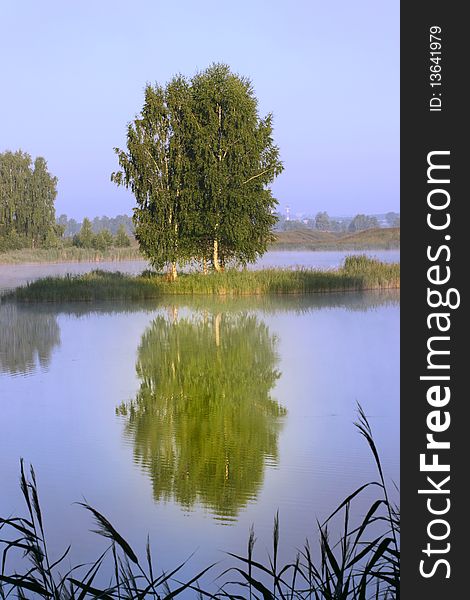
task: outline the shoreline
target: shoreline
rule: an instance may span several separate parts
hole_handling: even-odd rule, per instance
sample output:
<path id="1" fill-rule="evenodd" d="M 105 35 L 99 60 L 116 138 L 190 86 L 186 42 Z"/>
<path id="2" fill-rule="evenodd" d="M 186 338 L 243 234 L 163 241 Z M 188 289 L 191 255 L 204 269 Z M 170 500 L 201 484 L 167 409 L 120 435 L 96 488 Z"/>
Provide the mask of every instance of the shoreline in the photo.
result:
<path id="1" fill-rule="evenodd" d="M 96 263 L 97 264 L 110 262 L 114 263 L 127 262 L 137 262 L 141 261 L 147 263 L 149 261 L 142 255 L 136 255 L 136 252 L 123 253 L 106 255 L 98 252 L 93 256 L 88 255 L 76 256 L 63 256 L 48 259 L 40 256 L 35 257 L 29 256 L 25 259 L 20 256 L 16 256 L 16 251 L 10 260 L 4 259 L 0 253 L 0 268 L 3 266 L 26 266 L 64 264 Z M 329 252 L 376 252 L 399 251 L 401 246 L 391 247 L 366 247 L 362 248 L 352 247 L 332 247 L 284 246 L 273 245 L 266 252 L 281 252 L 285 253 L 304 252 L 318 253 Z M 18 250 L 18 254 L 23 252 Z M 38 250 L 35 252 L 42 252 Z"/>

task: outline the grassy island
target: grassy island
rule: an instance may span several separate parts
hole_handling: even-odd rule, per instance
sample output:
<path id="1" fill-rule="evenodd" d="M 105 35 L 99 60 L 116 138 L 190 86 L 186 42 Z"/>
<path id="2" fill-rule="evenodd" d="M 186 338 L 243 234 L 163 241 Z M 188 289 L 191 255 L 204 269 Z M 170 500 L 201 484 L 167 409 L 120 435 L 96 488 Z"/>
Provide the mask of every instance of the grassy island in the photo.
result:
<path id="1" fill-rule="evenodd" d="M 117 272 L 109 272 L 98 270 L 85 274 L 43 278 L 8 293 L 4 298 L 22 301 L 46 301 L 51 302 L 109 300 L 122 299 L 131 300 L 156 298 L 165 295 L 208 295 L 231 296 L 301 293 L 318 293 L 400 288 L 400 266 L 395 263 L 389 264 L 361 255 L 347 257 L 342 267 L 336 270 L 286 269 L 267 269 L 255 271 L 231 269 L 221 273 L 212 273 L 205 275 L 201 273 L 181 274 L 176 281 L 169 281 L 167 275 L 150 272 L 145 272 L 137 277 Z"/>

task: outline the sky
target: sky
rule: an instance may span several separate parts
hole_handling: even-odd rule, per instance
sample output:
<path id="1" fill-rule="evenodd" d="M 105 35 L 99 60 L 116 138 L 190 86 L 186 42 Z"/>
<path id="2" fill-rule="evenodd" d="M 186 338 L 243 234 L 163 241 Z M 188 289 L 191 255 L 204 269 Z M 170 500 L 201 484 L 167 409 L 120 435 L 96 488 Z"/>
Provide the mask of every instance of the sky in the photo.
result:
<path id="1" fill-rule="evenodd" d="M 274 113 L 274 139 L 279 146 L 285 169 L 271 187 L 283 213 L 288 205 L 292 214 L 312 215 L 324 210 L 334 217 L 399 211 L 399 0 L 239 0 L 235 2 L 208 0 L 132 0 L 79 0 L 1 0 L 0 5 L 0 54 L 3 58 L 0 100 L 0 151 L 21 149 L 34 156 L 45 156 L 51 172 L 59 178 L 56 213 L 78 218 L 131 213 L 134 201 L 130 192 L 110 182 L 110 173 L 119 168 L 113 147 L 125 148 L 126 126 L 142 108 L 145 83 L 166 83 L 176 72 L 189 76 L 215 62 L 226 62 L 233 71 L 252 79 L 261 114 Z"/>

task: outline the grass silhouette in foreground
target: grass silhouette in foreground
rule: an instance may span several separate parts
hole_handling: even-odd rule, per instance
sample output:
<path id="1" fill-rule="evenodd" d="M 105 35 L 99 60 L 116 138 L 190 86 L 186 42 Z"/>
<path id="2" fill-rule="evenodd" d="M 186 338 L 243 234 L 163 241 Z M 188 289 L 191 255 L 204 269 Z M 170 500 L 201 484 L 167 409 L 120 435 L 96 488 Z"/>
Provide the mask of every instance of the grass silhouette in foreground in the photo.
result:
<path id="1" fill-rule="evenodd" d="M 318 523 L 320 558 L 315 562 L 308 540 L 291 563 L 280 565 L 278 558 L 280 531 L 278 514 L 274 520 L 272 554 L 262 563 L 254 559 L 255 534 L 252 527 L 248 539 L 246 557 L 227 552 L 233 563 L 208 584 L 203 579 L 209 572 L 214 573 L 215 564 L 210 565 L 186 581 L 180 581 L 178 575 L 187 560 L 168 572 L 156 573 L 153 564 L 149 541 L 147 540 L 145 560 L 141 561 L 130 545 L 101 513 L 86 503 L 79 503 L 92 514 L 97 525 L 96 533 L 110 540 L 109 547 L 93 562 L 62 570 L 71 546 L 59 557 L 52 558 L 45 537 L 36 479 L 33 468 L 28 480 L 22 460 L 20 484 L 28 512 L 28 517 L 0 519 L 2 561 L 0 575 L 0 598 L 6 598 L 15 593 L 18 598 L 44 598 L 82 600 L 87 598 L 120 599 L 170 599 L 181 595 L 199 598 L 212 598 L 280 600 L 335 600 L 398 599 L 400 578 L 399 509 L 390 501 L 379 456 L 367 418 L 359 405 L 357 427 L 368 443 L 378 471 L 378 479 L 360 486 L 343 501 L 324 523 Z M 364 490 L 372 487 L 378 494 L 360 523 L 351 526 L 350 515 L 351 505 Z M 6 569 L 11 551 L 23 551 L 24 571 L 7 574 Z M 342 535 L 335 544 L 330 539 L 329 530 L 331 521 L 342 516 L 343 521 Z M 94 582 L 104 571 L 109 582 L 106 587 L 100 587 Z"/>
<path id="2" fill-rule="evenodd" d="M 398 288 L 400 284 L 400 265 L 396 263 L 384 263 L 363 255 L 346 257 L 342 267 L 336 270 L 284 269 L 266 269 L 254 271 L 242 270 L 228 270 L 222 273 L 203 274 L 199 273 L 181 274 L 176 281 L 169 281 L 166 275 L 146 272 L 139 276 L 131 276 L 120 273 L 97 270 L 90 273 L 72 276 L 50 277 L 40 279 L 6 294 L 3 298 L 21 301 L 84 301 L 121 299 L 132 300 L 156 298 L 166 295 L 195 295 L 199 294 L 229 296 L 322 292 L 335 292 Z"/>

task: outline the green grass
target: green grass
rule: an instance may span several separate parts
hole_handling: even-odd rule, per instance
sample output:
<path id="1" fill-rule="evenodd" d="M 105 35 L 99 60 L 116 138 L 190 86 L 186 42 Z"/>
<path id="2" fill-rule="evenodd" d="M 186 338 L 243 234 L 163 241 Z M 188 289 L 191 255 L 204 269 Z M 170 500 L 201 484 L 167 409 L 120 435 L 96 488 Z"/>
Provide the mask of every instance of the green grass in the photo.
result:
<path id="1" fill-rule="evenodd" d="M 66 246 L 62 248 L 45 249 L 41 248 L 37 249 L 32 249 L 28 248 L 0 253 L 0 264 L 52 263 L 75 262 L 90 262 L 111 261 L 134 260 L 144 260 L 138 246 L 134 245 L 129 247 L 114 247 L 103 251 L 87 248 L 81 248 L 73 246 Z"/>
<path id="2" fill-rule="evenodd" d="M 182 581 L 184 561 L 169 572 L 157 571 L 148 540 L 144 557 L 140 557 L 103 514 L 86 503 L 78 503 L 91 514 L 97 526 L 96 533 L 108 540 L 109 546 L 97 559 L 84 565 L 71 566 L 69 556 L 70 546 L 61 556 L 51 552 L 46 541 L 36 479 L 33 468 L 28 480 L 21 461 L 20 483 L 27 509 L 27 517 L 0 518 L 2 560 L 0 574 L 0 599 L 14 594 L 19 598 L 51 598 L 59 600 L 102 598 L 109 600 L 154 598 L 168 600 L 177 596 L 204 598 L 283 600 L 398 600 L 400 593 L 400 528 L 399 509 L 390 500 L 379 456 L 367 418 L 359 405 L 359 418 L 356 426 L 371 450 L 378 472 L 377 480 L 362 485 L 341 502 L 324 523 L 318 523 L 319 558 L 315 559 L 308 539 L 291 562 L 279 564 L 280 535 L 279 516 L 275 515 L 272 542 L 272 552 L 263 558 L 255 557 L 255 533 L 252 527 L 248 539 L 246 556 L 226 552 L 225 571 L 217 573 L 216 565 L 210 565 Z M 377 491 L 369 508 L 359 520 L 350 517 L 355 503 L 364 490 Z M 22 557 L 23 572 L 8 570 L 11 554 Z M 331 541 L 330 530 L 333 520 L 342 522 L 340 538 L 335 542 Z M 207 581 L 208 574 L 213 584 Z"/>
<path id="3" fill-rule="evenodd" d="M 164 275 L 147 272 L 139 276 L 133 276 L 97 270 L 86 274 L 43 278 L 6 294 L 3 298 L 21 301 L 47 301 L 57 302 L 70 301 L 123 300 L 139 300 L 157 298 L 163 296 L 178 295 L 242 296 L 247 295 L 319 293 L 399 288 L 400 283 L 399 264 L 388 264 L 363 256 L 351 256 L 346 258 L 343 266 L 336 270 L 327 271 L 303 269 L 292 270 L 286 269 L 268 269 L 256 271 L 239 270 L 229 270 L 223 273 L 212 273 L 205 275 L 200 273 L 182 274 L 173 283 Z"/>

